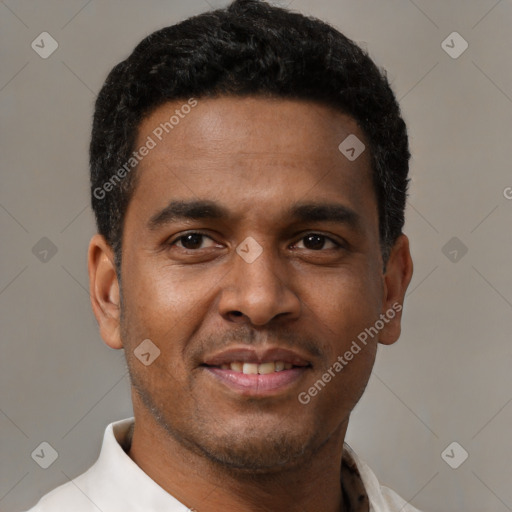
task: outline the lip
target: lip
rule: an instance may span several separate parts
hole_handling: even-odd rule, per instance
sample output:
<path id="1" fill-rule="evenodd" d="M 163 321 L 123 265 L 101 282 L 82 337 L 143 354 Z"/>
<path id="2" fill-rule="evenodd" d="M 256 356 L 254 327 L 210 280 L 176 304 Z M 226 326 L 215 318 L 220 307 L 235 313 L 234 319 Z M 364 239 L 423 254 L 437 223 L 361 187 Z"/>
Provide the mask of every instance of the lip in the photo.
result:
<path id="1" fill-rule="evenodd" d="M 212 366 L 203 366 L 204 370 L 219 382 L 238 394 L 243 396 L 258 397 L 263 397 L 274 396 L 286 393 L 310 370 L 310 366 L 302 366 L 267 374 L 246 374 Z"/>
<path id="2" fill-rule="evenodd" d="M 278 347 L 256 347 L 238 346 L 207 356 L 200 367 L 218 382 L 239 395 L 254 397 L 264 397 L 275 396 L 286 393 L 292 388 L 311 370 L 312 364 L 305 355 L 297 351 Z M 228 369 L 221 369 L 221 365 L 237 362 L 259 364 L 271 361 L 280 361 L 292 364 L 292 368 L 266 374 L 246 374 Z"/>
<path id="3" fill-rule="evenodd" d="M 219 366 L 223 364 L 228 364 L 236 361 L 259 364 L 270 361 L 280 361 L 301 367 L 311 366 L 311 362 L 303 355 L 295 351 L 278 347 L 265 348 L 233 347 L 233 348 L 216 353 L 206 357 L 203 364 L 209 366 Z"/>

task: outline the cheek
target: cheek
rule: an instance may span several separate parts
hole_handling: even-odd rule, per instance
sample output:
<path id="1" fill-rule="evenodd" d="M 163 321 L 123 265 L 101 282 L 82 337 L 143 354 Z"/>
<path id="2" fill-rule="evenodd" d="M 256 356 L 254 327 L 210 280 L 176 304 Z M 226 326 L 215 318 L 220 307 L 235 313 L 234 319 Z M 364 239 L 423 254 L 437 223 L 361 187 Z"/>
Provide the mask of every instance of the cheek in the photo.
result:
<path id="1" fill-rule="evenodd" d="M 317 316 L 316 322 L 323 336 L 318 337 L 330 340 L 328 346 L 331 350 L 331 356 L 336 357 L 345 350 L 348 344 L 367 328 L 374 324 L 380 313 L 382 305 L 382 287 L 380 275 L 368 266 L 365 268 L 352 270 L 348 269 L 335 273 L 320 281 L 321 285 L 316 287 L 305 287 L 304 301 L 307 306 L 308 314 L 312 312 Z"/>
<path id="2" fill-rule="evenodd" d="M 314 321 L 317 327 L 316 338 L 326 356 L 320 367 L 316 368 L 314 379 L 309 383 L 310 387 L 303 390 L 311 400 L 311 405 L 315 402 L 319 417 L 329 418 L 328 423 L 333 428 L 337 421 L 348 416 L 366 388 L 374 364 L 377 348 L 377 339 L 366 336 L 365 329 L 373 325 L 379 316 L 380 308 L 378 288 L 371 279 L 350 279 L 346 277 L 328 281 L 323 288 L 314 295 L 310 293 L 309 300 L 318 306 L 314 310 L 318 316 Z"/>
<path id="3" fill-rule="evenodd" d="M 178 272 L 171 272 L 170 268 L 162 267 L 151 268 L 142 266 L 136 271 L 131 272 L 125 300 L 126 318 L 127 323 L 130 327 L 130 335 L 136 332 L 138 337 L 153 338 L 166 344 L 171 338 L 174 345 L 188 329 L 192 327 L 193 319 L 198 317 L 200 307 L 206 291 L 211 287 L 207 279 L 186 279 Z"/>
<path id="4" fill-rule="evenodd" d="M 171 273 L 170 269 L 165 267 L 148 268 L 143 265 L 136 270 L 134 265 L 127 283 L 126 298 L 123 304 L 124 318 L 122 324 L 123 343 L 125 347 L 127 363 L 131 371 L 132 377 L 138 384 L 139 389 L 150 390 L 154 400 L 173 400 L 172 396 L 179 396 L 180 393 L 169 396 L 169 390 L 181 389 L 181 393 L 190 392 L 190 361 L 184 355 L 198 327 L 198 319 L 204 318 L 207 313 L 207 302 L 205 298 L 212 285 L 203 275 L 201 279 L 184 277 L 177 272 Z M 138 345 L 148 338 L 159 350 L 158 357 L 147 367 L 136 357 Z"/>
<path id="5" fill-rule="evenodd" d="M 319 395 L 325 393 L 325 397 L 318 396 L 319 400 L 319 407 L 323 408 L 326 412 L 321 417 L 328 418 L 334 411 L 338 411 L 338 415 L 342 417 L 348 417 L 351 412 L 359 401 L 364 392 L 370 377 L 374 362 L 376 353 L 376 345 L 369 345 L 361 349 L 359 353 L 353 355 L 352 359 L 348 362 L 344 356 L 341 358 L 345 360 L 345 365 L 341 365 L 340 361 L 336 361 L 340 367 L 334 363 L 324 372 L 320 378 L 323 382 L 328 381 L 319 393 Z M 317 384 L 315 387 L 322 387 Z"/>
<path id="6" fill-rule="evenodd" d="M 189 328 L 192 324 L 190 311 L 194 303 L 194 297 L 181 293 L 163 273 L 158 273 L 158 278 L 149 272 L 136 274 L 130 274 L 130 282 L 126 300 L 123 305 L 124 319 L 122 323 L 123 343 L 125 347 L 125 355 L 134 387 L 158 409 L 164 410 L 172 403 L 172 410 L 181 410 L 182 402 L 178 397 L 188 392 L 187 375 L 188 371 L 181 356 L 190 334 Z M 150 354 L 148 359 L 143 358 L 146 353 Z M 144 352 L 139 348 L 144 346 Z"/>

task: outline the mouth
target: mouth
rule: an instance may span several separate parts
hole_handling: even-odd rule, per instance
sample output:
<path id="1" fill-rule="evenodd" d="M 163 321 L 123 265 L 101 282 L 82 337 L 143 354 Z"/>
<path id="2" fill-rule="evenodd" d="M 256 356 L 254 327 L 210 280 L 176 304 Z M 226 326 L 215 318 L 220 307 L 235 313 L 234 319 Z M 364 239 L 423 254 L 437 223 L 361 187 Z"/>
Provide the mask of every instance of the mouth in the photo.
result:
<path id="1" fill-rule="evenodd" d="M 274 348 L 261 351 L 245 348 L 240 348 L 221 352 L 207 358 L 200 366 L 206 370 L 217 382 L 235 392 L 244 396 L 259 397 L 277 395 L 289 391 L 312 367 L 312 363 L 298 353 L 285 349 Z"/>

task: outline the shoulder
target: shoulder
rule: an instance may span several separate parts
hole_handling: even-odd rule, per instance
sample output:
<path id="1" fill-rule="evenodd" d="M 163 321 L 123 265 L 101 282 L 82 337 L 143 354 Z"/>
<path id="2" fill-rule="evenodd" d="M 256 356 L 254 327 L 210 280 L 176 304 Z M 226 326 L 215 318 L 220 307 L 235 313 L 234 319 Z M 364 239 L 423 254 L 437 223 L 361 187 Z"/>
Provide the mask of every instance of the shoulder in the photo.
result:
<path id="1" fill-rule="evenodd" d="M 127 488 L 122 486 L 123 481 L 130 469 L 131 460 L 126 455 L 123 450 L 123 446 L 127 440 L 127 436 L 133 423 L 133 418 L 128 418 L 110 424 L 106 427 L 100 454 L 95 463 L 86 471 L 72 480 L 56 488 L 41 498 L 38 503 L 26 512 L 54 512 L 68 510 L 75 512 L 98 512 L 103 506 L 108 505 L 108 510 L 126 512 L 128 508 L 122 508 L 126 503 L 125 496 Z"/>
<path id="2" fill-rule="evenodd" d="M 71 481 L 56 488 L 41 498 L 37 504 L 26 512 L 55 512 L 63 510 L 72 510 L 75 512 L 98 512 L 97 506 L 88 498 L 86 493 L 89 486 L 89 477 L 88 475 L 91 470 L 88 471 Z"/>
<path id="3" fill-rule="evenodd" d="M 419 510 L 407 502 L 393 490 L 385 486 L 381 485 L 380 489 L 383 500 L 387 508 L 383 509 L 390 512 L 420 512 Z"/>

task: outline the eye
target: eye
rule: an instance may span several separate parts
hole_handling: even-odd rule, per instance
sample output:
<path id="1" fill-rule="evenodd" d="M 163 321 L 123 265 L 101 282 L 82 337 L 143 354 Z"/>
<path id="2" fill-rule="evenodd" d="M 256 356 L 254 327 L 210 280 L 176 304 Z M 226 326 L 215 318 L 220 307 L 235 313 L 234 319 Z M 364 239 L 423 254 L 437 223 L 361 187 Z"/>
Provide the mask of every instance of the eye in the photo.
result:
<path id="1" fill-rule="evenodd" d="M 331 244 L 331 247 L 327 247 L 327 249 L 337 249 L 342 247 L 342 245 L 336 242 L 331 238 L 321 234 L 317 233 L 310 233 L 300 238 L 303 243 L 304 247 L 298 247 L 311 250 L 318 251 L 324 249 L 326 242 Z"/>
<path id="2" fill-rule="evenodd" d="M 205 234 L 198 232 L 188 232 L 190 233 L 183 234 L 174 239 L 173 241 L 169 242 L 169 246 L 177 246 L 187 250 L 193 250 L 202 249 L 215 246 L 215 243 L 212 238 L 211 238 Z M 212 243 L 207 246 L 202 246 L 202 244 L 205 239 L 207 239 Z"/>

